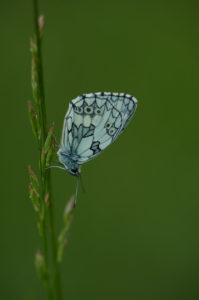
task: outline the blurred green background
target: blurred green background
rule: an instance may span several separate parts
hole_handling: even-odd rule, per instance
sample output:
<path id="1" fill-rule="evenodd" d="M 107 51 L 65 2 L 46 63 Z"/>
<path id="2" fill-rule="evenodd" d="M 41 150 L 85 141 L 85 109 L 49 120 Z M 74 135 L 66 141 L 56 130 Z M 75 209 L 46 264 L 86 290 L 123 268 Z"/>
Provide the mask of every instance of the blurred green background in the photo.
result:
<path id="1" fill-rule="evenodd" d="M 195 1 L 100 0 L 83 0 L 53 1 L 41 0 L 40 7 L 46 21 L 45 36 L 43 48 L 46 102 L 49 123 L 55 120 L 56 136 L 60 139 L 63 120 L 69 101 L 81 93 L 100 91 L 118 91 L 132 94 L 138 98 L 138 108 L 134 118 L 123 135 L 99 157 L 83 166 L 82 173 L 87 194 L 80 193 L 69 243 L 62 267 L 62 277 L 65 299 L 98 300 L 119 299 L 152 300 L 199 300 L 199 195 L 198 191 L 199 153 L 198 91 L 199 49 L 199 3 Z M 27 100 L 31 98 L 29 38 L 33 33 L 32 2 L 27 0 L 11 1 L 1 0 L 0 19 L 0 63 L 1 67 L 0 78 L 2 152 L 1 171 L 0 248 L 0 299 L 29 300 L 47 299 L 34 268 L 33 257 L 40 244 L 36 224 L 36 217 L 28 196 L 28 185 L 27 166 L 30 162 L 37 169 L 38 154 L 29 123 L 27 112 Z M 59 170 L 52 170 L 56 207 L 57 229 L 61 225 L 63 208 L 75 189 L 75 178 Z"/>

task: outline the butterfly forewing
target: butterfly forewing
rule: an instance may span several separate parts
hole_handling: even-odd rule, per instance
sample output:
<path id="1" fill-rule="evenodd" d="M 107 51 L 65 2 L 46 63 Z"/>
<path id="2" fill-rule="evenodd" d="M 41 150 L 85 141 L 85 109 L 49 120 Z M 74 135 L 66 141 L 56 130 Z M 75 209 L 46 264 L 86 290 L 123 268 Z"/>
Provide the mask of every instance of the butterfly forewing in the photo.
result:
<path id="1" fill-rule="evenodd" d="M 66 152 L 72 159 L 76 159 L 78 164 L 82 164 L 98 155 L 116 139 L 126 126 L 136 110 L 137 101 L 134 97 L 120 93 L 103 93 L 99 93 L 85 94 L 72 100 L 69 106 L 69 109 L 65 117 L 62 135 L 62 140 L 61 144 L 62 150 Z"/>

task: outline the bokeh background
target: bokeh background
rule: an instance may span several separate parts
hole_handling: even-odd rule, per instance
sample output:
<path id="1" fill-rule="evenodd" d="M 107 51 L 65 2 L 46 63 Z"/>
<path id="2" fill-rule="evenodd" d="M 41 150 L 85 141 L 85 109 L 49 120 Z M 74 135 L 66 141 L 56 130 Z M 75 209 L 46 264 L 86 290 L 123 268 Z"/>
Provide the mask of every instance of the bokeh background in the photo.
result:
<path id="1" fill-rule="evenodd" d="M 199 197 L 198 186 L 199 164 L 199 124 L 198 120 L 199 102 L 198 98 L 199 66 L 199 3 L 193 0 L 163 0 L 159 1 L 135 0 L 83 0 L 53 1 L 41 0 L 40 6 L 46 21 L 43 49 L 46 102 L 49 123 L 55 120 L 56 134 L 60 139 L 63 120 L 69 101 L 81 93 L 100 91 L 118 91 L 132 94 L 140 100 L 134 119 L 119 139 L 100 156 L 83 167 L 82 173 L 87 194 L 80 193 L 69 243 L 62 267 L 62 281 L 66 300 L 114 299 L 193 300 L 199 299 Z M 28 183 L 27 166 L 30 162 L 36 170 L 38 158 L 37 148 L 32 135 L 27 113 L 27 100 L 31 98 L 29 38 L 33 33 L 33 21 L 32 4 L 30 0 L 1 0 L 0 19 L 0 49 L 1 157 L 0 251 L 0 299 L 11 300 L 44 300 L 46 296 L 35 271 L 33 257 L 40 244 L 36 226 L 36 217 L 28 196 Z M 57 230 L 61 225 L 63 208 L 75 189 L 75 179 L 61 170 L 53 170 L 53 182 L 56 205 Z"/>

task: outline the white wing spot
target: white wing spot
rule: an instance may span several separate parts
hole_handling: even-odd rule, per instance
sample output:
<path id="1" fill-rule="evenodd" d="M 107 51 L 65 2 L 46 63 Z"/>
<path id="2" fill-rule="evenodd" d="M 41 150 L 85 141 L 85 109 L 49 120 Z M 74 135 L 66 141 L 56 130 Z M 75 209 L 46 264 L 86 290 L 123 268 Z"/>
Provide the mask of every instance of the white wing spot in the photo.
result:
<path id="1" fill-rule="evenodd" d="M 116 102 L 114 101 L 118 100 L 118 97 L 114 96 L 112 97 L 112 101 Z"/>
<path id="2" fill-rule="evenodd" d="M 121 125 L 122 121 L 121 120 L 121 116 L 119 115 L 116 120 L 115 123 L 115 125 L 118 129 Z"/>
<path id="3" fill-rule="evenodd" d="M 99 122 L 101 119 L 101 117 L 97 115 L 93 117 L 95 118 L 92 119 L 92 124 L 95 126 L 97 126 Z"/>
<path id="4" fill-rule="evenodd" d="M 134 105 L 133 106 L 133 101 L 130 101 L 129 106 L 128 104 L 128 109 L 131 111 L 132 110 Z"/>
<path id="5" fill-rule="evenodd" d="M 119 111 L 115 109 L 112 110 L 113 116 L 113 117 L 117 117 L 119 113 Z"/>
<path id="6" fill-rule="evenodd" d="M 90 137 L 86 137 L 82 139 L 77 149 L 77 152 L 79 155 L 83 152 L 88 149 L 90 149 L 91 145 L 93 141 L 93 136 L 88 136 Z"/>
<path id="7" fill-rule="evenodd" d="M 95 100 L 94 96 L 93 98 L 85 98 L 85 100 L 88 105 L 92 105 Z"/>
<path id="8" fill-rule="evenodd" d="M 70 117 L 67 121 L 68 130 L 70 131 L 72 127 L 72 119 Z"/>
<path id="9" fill-rule="evenodd" d="M 123 101 L 118 101 L 117 105 L 116 106 L 117 110 L 121 111 L 122 105 L 123 105 Z"/>
<path id="10" fill-rule="evenodd" d="M 90 93 L 86 94 L 86 97 L 93 97 L 94 94 L 93 93 Z M 86 100 L 86 99 L 85 98 L 85 100 Z"/>
<path id="11" fill-rule="evenodd" d="M 79 100 L 81 101 L 74 101 L 73 103 L 77 106 L 79 107 L 82 106 L 83 102 L 83 100 Z"/>
<path id="12" fill-rule="evenodd" d="M 125 105 L 128 105 L 129 101 L 128 97 L 127 99 L 126 97 L 124 101 Z"/>
<path id="13" fill-rule="evenodd" d="M 109 101 L 108 103 L 107 101 L 106 105 L 108 110 L 109 110 L 113 107 L 112 106 Z"/>
<path id="14" fill-rule="evenodd" d="M 131 98 L 133 99 L 136 104 L 138 102 L 136 98 L 135 97 Z"/>
<path id="15" fill-rule="evenodd" d="M 68 136 L 68 138 L 70 146 L 72 145 L 72 138 L 73 140 L 72 132 L 70 132 Z"/>
<path id="16" fill-rule="evenodd" d="M 99 107 L 101 107 L 105 104 L 106 100 L 102 99 L 98 99 L 98 97 L 96 100 L 98 108 Z"/>
<path id="17" fill-rule="evenodd" d="M 75 114 L 74 119 L 74 123 L 78 128 L 83 122 L 83 115 L 77 114 Z"/>
<path id="18" fill-rule="evenodd" d="M 88 115 L 86 115 L 83 120 L 83 126 L 85 127 L 89 127 L 91 123 L 91 117 Z"/>

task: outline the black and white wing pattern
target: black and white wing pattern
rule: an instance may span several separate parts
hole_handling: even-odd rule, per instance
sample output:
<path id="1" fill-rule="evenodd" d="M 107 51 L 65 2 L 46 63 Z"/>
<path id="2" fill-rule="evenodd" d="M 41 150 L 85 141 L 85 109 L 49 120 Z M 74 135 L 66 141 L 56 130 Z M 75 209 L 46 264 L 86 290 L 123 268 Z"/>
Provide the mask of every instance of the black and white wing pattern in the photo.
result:
<path id="1" fill-rule="evenodd" d="M 71 159 L 77 162 L 77 164 L 82 164 L 95 157 L 98 155 L 116 139 L 125 128 L 135 112 L 137 105 L 137 100 L 130 95 L 122 93 L 116 93 L 101 92 L 97 93 L 84 94 L 74 99 L 70 102 L 68 111 L 65 117 L 62 135 L 61 148 Z"/>

